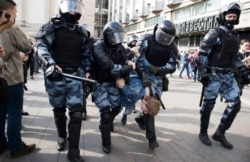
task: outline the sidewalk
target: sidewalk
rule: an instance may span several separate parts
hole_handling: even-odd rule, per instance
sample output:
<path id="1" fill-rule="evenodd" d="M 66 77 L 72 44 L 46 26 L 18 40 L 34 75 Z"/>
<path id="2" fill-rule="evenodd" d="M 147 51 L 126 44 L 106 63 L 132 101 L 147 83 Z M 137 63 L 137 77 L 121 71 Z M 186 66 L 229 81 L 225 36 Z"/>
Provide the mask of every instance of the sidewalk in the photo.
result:
<path id="1" fill-rule="evenodd" d="M 108 155 L 103 153 L 101 145 L 101 136 L 98 128 L 99 122 L 99 111 L 91 101 L 91 97 L 89 97 L 87 102 L 88 116 L 88 120 L 83 122 L 80 145 L 81 155 L 86 162 L 181 162 L 250 162 L 250 131 L 249 127 L 250 123 L 250 104 L 249 100 L 250 92 L 250 87 L 244 89 L 242 100 L 242 107 L 227 135 L 228 140 L 234 145 L 234 150 L 228 150 L 224 148 L 213 140 L 213 145 L 210 147 L 203 145 L 199 140 L 198 136 L 200 120 L 199 109 L 199 104 L 201 88 L 201 84 L 187 79 L 178 79 L 178 71 L 169 77 L 170 83 L 168 92 L 164 93 L 162 98 L 167 110 L 161 110 L 160 114 L 155 118 L 156 124 L 156 131 L 157 137 L 160 147 L 153 150 L 148 149 L 148 142 L 145 137 L 145 132 L 140 130 L 134 119 L 137 114 L 131 114 L 128 118 L 128 122 L 126 126 L 122 126 L 120 122 L 121 116 L 119 115 L 115 120 L 115 132 L 112 133 L 112 152 Z M 0 156 L 0 162 L 67 162 L 67 150 L 60 152 L 56 151 L 56 140 L 57 136 L 54 123 L 53 115 L 49 104 L 47 95 L 45 91 L 42 74 L 38 74 L 34 76 L 34 80 L 29 79 L 27 85 L 29 91 L 25 91 L 24 104 L 24 110 L 31 114 L 23 117 L 23 123 L 22 138 L 27 144 L 34 143 L 37 145 L 37 149 L 33 152 L 17 159 L 10 159 L 8 151 Z M 222 102 L 218 99 L 212 114 L 208 132 L 211 137 L 217 127 L 226 104 Z M 136 108 L 139 110 L 139 103 Z"/>

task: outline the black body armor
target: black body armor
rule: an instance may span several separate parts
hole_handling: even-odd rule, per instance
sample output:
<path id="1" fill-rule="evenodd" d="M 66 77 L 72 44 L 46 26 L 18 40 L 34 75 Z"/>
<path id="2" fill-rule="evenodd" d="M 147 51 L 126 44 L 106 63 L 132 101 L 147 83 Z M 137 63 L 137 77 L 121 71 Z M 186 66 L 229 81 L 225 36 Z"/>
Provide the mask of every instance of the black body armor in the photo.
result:
<path id="1" fill-rule="evenodd" d="M 220 34 L 219 35 L 221 41 L 221 45 L 214 46 L 211 51 L 210 55 L 208 57 L 208 66 L 215 66 L 229 68 L 233 66 L 233 64 L 235 61 L 238 51 L 239 39 L 237 34 L 233 32 L 233 33 L 234 34 L 230 35 L 223 30 L 222 29 L 218 29 L 214 31 L 216 31 Z"/>
<path id="2" fill-rule="evenodd" d="M 93 47 L 93 58 L 94 60 L 93 65 L 93 69 L 94 77 L 97 81 L 102 82 L 113 82 L 114 80 L 115 79 L 111 76 L 111 72 L 115 64 L 118 64 L 122 66 L 125 65 L 126 59 L 126 52 L 125 48 L 121 45 L 120 45 L 113 49 L 112 48 L 108 48 L 103 41 L 99 41 L 95 43 Z"/>
<path id="3" fill-rule="evenodd" d="M 65 68 L 76 68 L 80 67 L 82 58 L 83 51 L 85 51 L 87 47 L 87 44 L 86 37 L 84 37 L 84 35 L 75 30 L 69 30 L 63 27 L 59 28 L 56 28 L 55 31 L 55 37 L 54 48 L 52 49 L 53 53 L 52 56 L 53 58 L 60 67 Z M 86 47 L 83 47 L 83 44 L 86 44 Z"/>

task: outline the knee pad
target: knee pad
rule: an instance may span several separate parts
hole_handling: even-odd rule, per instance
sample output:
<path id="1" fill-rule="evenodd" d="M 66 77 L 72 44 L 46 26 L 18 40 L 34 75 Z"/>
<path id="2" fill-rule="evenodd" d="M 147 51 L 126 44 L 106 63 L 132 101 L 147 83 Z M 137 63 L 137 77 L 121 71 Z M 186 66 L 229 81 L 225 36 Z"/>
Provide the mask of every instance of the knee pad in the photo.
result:
<path id="1" fill-rule="evenodd" d="M 239 97 L 238 97 L 233 101 L 227 101 L 227 109 L 231 109 L 233 111 L 230 113 L 235 113 L 236 114 L 240 111 L 241 107 L 241 101 Z"/>
<path id="2" fill-rule="evenodd" d="M 82 121 L 82 112 L 73 112 L 75 113 L 70 113 L 70 122 L 77 123 Z"/>
<path id="3" fill-rule="evenodd" d="M 69 115 L 72 122 L 78 122 L 82 120 L 82 111 L 83 113 L 82 105 L 80 104 L 74 104 L 76 105 L 72 105 L 72 106 L 69 110 Z"/>
<path id="4" fill-rule="evenodd" d="M 75 104 L 70 107 L 72 108 L 69 108 L 69 115 L 70 115 L 76 112 L 80 112 L 83 113 L 83 106 L 79 103 L 77 104 Z"/>
<path id="5" fill-rule="evenodd" d="M 200 112 L 201 112 L 201 113 L 205 111 L 210 112 L 213 110 L 215 103 L 215 99 L 207 99 L 209 100 L 204 100 L 204 103 L 202 108 Z"/>
<path id="6" fill-rule="evenodd" d="M 54 107 L 52 111 L 54 111 L 56 113 L 65 113 L 66 111 L 66 107 Z"/>

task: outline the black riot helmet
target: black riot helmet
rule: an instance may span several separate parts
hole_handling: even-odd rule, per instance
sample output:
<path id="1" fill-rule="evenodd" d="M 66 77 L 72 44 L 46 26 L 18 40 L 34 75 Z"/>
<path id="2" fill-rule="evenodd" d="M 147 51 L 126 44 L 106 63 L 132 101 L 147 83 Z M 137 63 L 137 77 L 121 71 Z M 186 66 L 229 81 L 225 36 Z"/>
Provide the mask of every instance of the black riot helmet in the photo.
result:
<path id="1" fill-rule="evenodd" d="M 154 30 L 154 36 L 156 41 L 161 44 L 166 45 L 170 45 L 173 41 L 175 37 L 176 33 L 175 25 L 170 21 L 168 20 L 163 20 L 163 21 L 155 25 Z"/>
<path id="2" fill-rule="evenodd" d="M 114 21 L 110 22 L 109 22 L 104 26 L 103 31 L 103 36 L 105 44 L 110 46 L 114 46 L 118 45 L 122 43 L 124 38 L 126 34 L 124 29 L 122 25 L 118 22 Z"/>
<path id="3" fill-rule="evenodd" d="M 229 3 L 223 6 L 220 10 L 219 17 L 218 16 L 217 20 L 220 25 L 223 25 L 230 28 L 231 28 L 235 27 L 233 26 L 239 24 L 239 20 L 241 12 L 241 5 L 239 3 L 233 2 L 231 3 Z M 226 20 L 225 17 L 227 14 L 232 14 L 232 13 L 237 15 L 237 20 Z"/>
<path id="4" fill-rule="evenodd" d="M 83 6 L 82 0 L 59 0 L 59 12 L 62 18 L 67 22 L 74 24 L 78 21 L 83 14 L 84 4 Z"/>
<path id="5" fill-rule="evenodd" d="M 137 42 L 139 38 L 137 35 L 133 34 L 129 36 L 128 39 L 127 46 L 131 48 L 135 47 Z"/>

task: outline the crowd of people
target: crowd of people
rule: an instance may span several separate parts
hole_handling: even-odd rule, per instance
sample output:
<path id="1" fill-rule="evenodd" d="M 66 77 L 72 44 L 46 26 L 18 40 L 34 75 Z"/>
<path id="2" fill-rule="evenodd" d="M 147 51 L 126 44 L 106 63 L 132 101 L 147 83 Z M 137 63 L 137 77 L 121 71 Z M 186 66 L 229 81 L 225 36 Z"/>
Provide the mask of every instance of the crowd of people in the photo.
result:
<path id="1" fill-rule="evenodd" d="M 33 56 L 39 57 L 42 61 L 44 69 L 45 85 L 52 108 L 57 134 L 57 151 L 65 150 L 67 141 L 69 143 L 67 157 L 69 161 L 76 162 L 84 161 L 80 154 L 79 144 L 82 122 L 87 117 L 86 104 L 86 98 L 91 92 L 92 100 L 100 112 L 99 128 L 101 135 L 103 152 L 108 154 L 112 152 L 111 133 L 114 129 L 113 123 L 116 116 L 122 111 L 121 124 L 126 125 L 127 116 L 133 111 L 137 102 L 141 102 L 141 109 L 135 121 L 141 129 L 146 130 L 145 134 L 150 150 L 159 147 L 155 129 L 155 117 L 159 112 L 162 105 L 161 98 L 162 93 L 168 90 L 168 79 L 165 75 L 175 73 L 180 58 L 177 46 L 174 41 L 176 34 L 175 24 L 168 20 L 164 20 L 156 24 L 152 33 L 143 35 L 140 39 L 135 35 L 131 35 L 126 48 L 122 43 L 126 35 L 125 29 L 119 22 L 113 21 L 107 23 L 103 29 L 103 37 L 100 41 L 93 39 L 85 24 L 80 26 L 78 22 L 82 15 L 83 3 L 79 0 L 67 0 L 59 2 L 59 15 L 53 18 L 47 23 L 42 26 L 35 36 L 36 42 L 35 46 L 18 27 L 14 26 L 16 14 L 16 3 L 12 0 L 5 1 L 0 0 L 0 9 L 1 13 L 0 28 L 0 58 L 2 59 L 0 76 L 7 81 L 10 95 L 7 101 L 0 100 L 0 154 L 9 149 L 12 158 L 16 158 L 31 152 L 36 148 L 35 144 L 26 145 L 21 138 L 21 125 L 24 89 L 28 70 L 32 79 L 38 63 Z M 210 29 L 202 41 L 200 48 L 192 54 L 188 50 L 183 57 L 183 65 L 179 75 L 182 80 L 182 73 L 186 68 L 188 78 L 203 83 L 203 103 L 200 110 L 201 118 L 199 137 L 202 143 L 208 146 L 213 145 L 207 133 L 211 112 L 214 107 L 216 99 L 219 93 L 226 101 L 227 105 L 217 129 L 212 137 L 216 141 L 220 142 L 222 146 L 230 150 L 234 146 L 226 139 L 225 134 L 232 124 L 241 107 L 240 96 L 244 86 L 250 82 L 248 69 L 250 57 L 246 55 L 246 48 L 250 44 L 246 39 L 239 42 L 238 35 L 233 29 L 235 25 L 239 24 L 239 18 L 242 10 L 238 3 L 229 3 L 221 8 L 218 19 L 219 28 Z M 7 119 L 7 138 L 5 134 L 5 125 Z M 86 78 L 85 83 L 80 82 L 79 78 Z M 95 80 L 96 84 L 90 84 L 90 80 Z M 191 72 L 188 65 L 191 64 Z M 8 65 L 3 63 L 8 61 Z"/>

